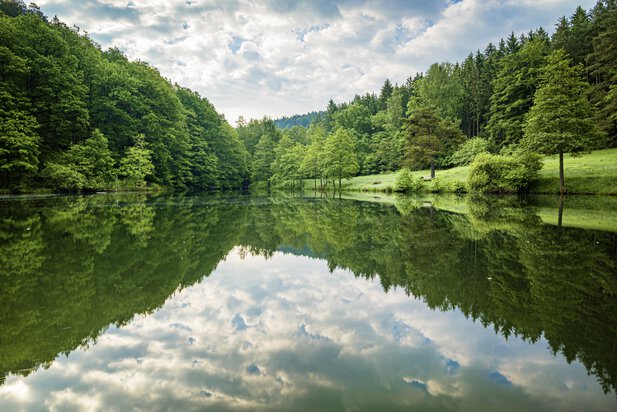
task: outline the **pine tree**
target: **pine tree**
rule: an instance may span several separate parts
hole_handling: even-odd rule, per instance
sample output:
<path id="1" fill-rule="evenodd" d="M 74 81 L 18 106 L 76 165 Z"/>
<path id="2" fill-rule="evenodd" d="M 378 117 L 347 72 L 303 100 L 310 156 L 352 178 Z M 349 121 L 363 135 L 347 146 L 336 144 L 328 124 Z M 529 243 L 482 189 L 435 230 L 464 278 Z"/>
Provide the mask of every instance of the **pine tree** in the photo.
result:
<path id="1" fill-rule="evenodd" d="M 591 97 L 592 102 L 597 109 L 595 119 L 607 136 L 606 146 L 617 147 L 617 5 L 596 10 L 596 23 L 599 27 L 598 33 L 593 40 L 593 51 L 588 57 L 588 68 L 592 82 Z"/>
<path id="2" fill-rule="evenodd" d="M 524 129 L 525 136 L 523 143 L 527 148 L 545 154 L 559 154 L 560 184 L 560 194 L 566 193 L 563 159 L 564 153 L 580 154 L 593 148 L 599 135 L 592 118 L 592 108 L 587 98 L 588 84 L 583 80 L 582 67 L 579 65 L 572 67 L 564 49 L 560 49 L 551 53 L 547 64 L 542 71 L 540 84 L 534 96 L 534 104 L 526 118 Z"/>
<path id="3" fill-rule="evenodd" d="M 496 147 L 500 149 L 506 146 L 518 144 L 523 135 L 522 128 L 525 115 L 533 104 L 533 98 L 537 85 L 540 68 L 545 65 L 545 57 L 548 52 L 548 44 L 545 40 L 535 39 L 530 41 L 516 53 L 508 55 L 501 60 L 499 73 L 493 82 L 494 93 L 491 97 L 490 119 L 487 126 L 490 139 Z"/>

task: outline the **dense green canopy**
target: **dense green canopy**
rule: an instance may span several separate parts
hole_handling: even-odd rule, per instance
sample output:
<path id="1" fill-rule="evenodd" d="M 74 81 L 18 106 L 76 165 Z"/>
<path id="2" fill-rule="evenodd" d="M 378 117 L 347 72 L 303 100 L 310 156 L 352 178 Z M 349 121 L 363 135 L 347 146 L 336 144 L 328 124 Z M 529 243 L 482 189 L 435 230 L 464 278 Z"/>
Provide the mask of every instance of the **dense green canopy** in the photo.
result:
<path id="1" fill-rule="evenodd" d="M 166 187 L 207 189 L 241 187 L 248 178 L 248 154 L 233 129 L 205 98 L 192 91 L 170 83 L 154 68 L 144 62 L 131 62 L 117 49 L 103 50 L 77 28 L 70 28 L 55 18 L 51 22 L 34 6 L 26 7 L 20 0 L 0 1 L 0 189 L 20 190 L 38 186 L 49 186 L 63 190 L 100 190 L 127 187 L 141 187 L 147 184 Z"/>

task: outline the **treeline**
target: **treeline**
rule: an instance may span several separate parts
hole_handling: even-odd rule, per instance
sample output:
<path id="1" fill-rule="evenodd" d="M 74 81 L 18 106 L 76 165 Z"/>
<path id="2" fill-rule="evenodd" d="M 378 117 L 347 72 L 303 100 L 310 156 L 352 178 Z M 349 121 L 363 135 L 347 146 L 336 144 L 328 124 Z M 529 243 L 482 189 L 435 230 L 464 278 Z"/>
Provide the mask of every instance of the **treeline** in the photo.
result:
<path id="1" fill-rule="evenodd" d="M 486 152 L 493 156 L 484 156 L 484 163 L 490 165 L 513 162 L 525 170 L 530 161 L 517 162 L 521 153 L 552 154 L 574 153 L 617 146 L 617 3 L 613 0 L 601 0 L 588 12 L 579 6 L 570 18 L 560 18 L 552 37 L 542 28 L 517 36 L 513 33 L 496 45 L 489 43 L 483 51 L 478 50 L 459 63 L 435 63 L 424 73 L 417 74 L 400 85 L 386 80 L 379 94 L 356 95 L 352 101 L 339 104 L 330 101 L 323 116 L 304 131 L 294 129 L 279 132 L 268 119 L 241 123 L 237 130 L 252 157 L 253 179 L 290 184 L 304 178 L 320 178 L 322 182 L 343 177 L 394 171 L 406 166 L 412 169 L 432 168 L 444 168 L 471 163 L 478 154 Z M 346 158 L 344 167 L 331 167 L 332 154 L 330 149 L 339 145 Z"/>
<path id="2" fill-rule="evenodd" d="M 103 50 L 77 27 L 68 27 L 56 18 L 49 20 L 33 3 L 28 7 L 20 0 L 1 0 L 0 5 L 0 190 L 20 191 L 38 187 L 51 187 L 61 190 L 103 190 L 111 188 L 140 188 L 146 185 L 165 187 L 205 189 L 241 187 L 248 178 L 248 155 L 234 130 L 206 99 L 195 92 L 172 83 L 144 61 L 131 61 L 118 49 Z"/>
<path id="3" fill-rule="evenodd" d="M 274 120 L 275 125 L 279 128 L 283 129 L 287 129 L 296 126 L 309 127 L 312 123 L 320 120 L 324 113 L 321 111 L 317 112 L 313 111 L 305 114 L 297 114 L 289 117 L 285 116 L 281 118 Z"/>

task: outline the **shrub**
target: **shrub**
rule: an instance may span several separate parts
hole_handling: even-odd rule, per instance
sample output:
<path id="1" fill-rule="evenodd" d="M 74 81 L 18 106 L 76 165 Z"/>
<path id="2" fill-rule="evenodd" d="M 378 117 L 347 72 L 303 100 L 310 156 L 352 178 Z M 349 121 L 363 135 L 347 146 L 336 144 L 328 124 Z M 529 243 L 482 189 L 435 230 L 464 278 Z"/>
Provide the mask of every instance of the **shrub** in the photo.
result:
<path id="1" fill-rule="evenodd" d="M 468 140 L 459 147 L 457 151 L 452 154 L 449 159 L 449 163 L 455 166 L 467 165 L 473 162 L 477 155 L 489 151 L 490 144 L 488 140 L 482 138 L 476 137 Z"/>
<path id="2" fill-rule="evenodd" d="M 486 153 L 482 153 L 476 157 L 470 168 L 467 184 L 470 191 L 484 193 L 515 193 L 523 191 L 527 189 L 531 181 L 537 178 L 541 163 L 537 155 L 529 154 L 520 154 L 516 157 L 512 156 L 497 155 Z"/>
<path id="3" fill-rule="evenodd" d="M 397 192 L 402 192 L 413 191 L 411 192 L 419 191 L 422 187 L 422 182 L 420 178 L 415 178 L 408 168 L 404 168 L 399 171 L 396 178 L 393 190 Z"/>
<path id="4" fill-rule="evenodd" d="M 467 187 L 465 182 L 460 180 L 456 180 L 450 183 L 448 188 L 450 192 L 459 194 L 462 193 L 466 193 L 467 191 Z"/>
<path id="5" fill-rule="evenodd" d="M 433 178 L 435 179 L 432 179 L 429 185 L 429 192 L 434 193 L 439 193 L 443 191 L 444 190 L 444 186 L 443 185 L 438 178 Z"/>
<path id="6" fill-rule="evenodd" d="M 47 178 L 54 189 L 62 191 L 80 191 L 86 184 L 86 178 L 78 171 L 70 165 L 66 165 L 53 163 L 48 163 L 43 171 L 43 176 Z"/>

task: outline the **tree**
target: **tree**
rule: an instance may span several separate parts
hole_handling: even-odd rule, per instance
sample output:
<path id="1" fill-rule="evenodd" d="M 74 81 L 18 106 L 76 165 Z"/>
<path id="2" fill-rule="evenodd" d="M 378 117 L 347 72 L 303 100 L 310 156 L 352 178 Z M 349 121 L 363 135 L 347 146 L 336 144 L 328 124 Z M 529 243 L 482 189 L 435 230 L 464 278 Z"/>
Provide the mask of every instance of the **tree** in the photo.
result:
<path id="1" fill-rule="evenodd" d="M 582 69 L 580 65 L 572 67 L 564 49 L 552 52 L 548 59 L 548 63 L 542 71 L 540 84 L 534 96 L 534 104 L 527 117 L 524 128 L 525 137 L 524 145 L 533 150 L 546 154 L 559 154 L 560 193 L 564 195 L 566 191 L 564 174 L 563 153 L 579 154 L 592 148 L 599 135 L 595 125 L 592 120 L 592 109 L 587 97 L 588 85 L 582 78 Z"/>
<path id="2" fill-rule="evenodd" d="M 322 177 L 324 144 L 325 138 L 325 131 L 323 127 L 314 125 L 311 125 L 308 132 L 310 137 L 311 142 L 308 147 L 307 146 L 300 167 L 300 171 L 303 176 L 314 179 L 315 190 L 317 190 L 317 179 Z"/>
<path id="3" fill-rule="evenodd" d="M 135 144 L 126 150 L 125 156 L 121 159 L 120 163 L 119 174 L 124 177 L 129 184 L 138 187 L 143 186 L 145 177 L 151 175 L 154 171 L 154 167 L 151 160 L 151 153 L 147 146 L 144 136 L 141 134 L 135 137 Z"/>
<path id="4" fill-rule="evenodd" d="M 284 134 L 275 148 L 275 158 L 271 166 L 273 183 L 291 187 L 293 188 L 296 182 L 301 180 L 300 170 L 304 149 L 300 144 L 293 142 L 290 136 Z"/>
<path id="5" fill-rule="evenodd" d="M 380 111 L 371 118 L 372 125 L 377 132 L 372 135 L 370 144 L 372 152 L 367 157 L 364 162 L 363 172 L 375 173 L 386 171 L 393 171 L 398 169 L 401 156 L 401 145 L 404 138 L 404 132 L 402 129 L 403 121 L 405 117 L 403 102 L 403 92 L 404 88 L 396 88 L 388 100 L 386 105 L 386 109 Z"/>
<path id="6" fill-rule="evenodd" d="M 454 65 L 448 62 L 443 63 L 434 63 L 427 71 L 424 77 L 418 83 L 418 98 L 422 105 L 432 107 L 441 118 L 447 118 L 460 125 L 460 116 L 462 104 L 463 90 L 460 79 L 460 69 L 458 65 Z"/>
<path id="7" fill-rule="evenodd" d="M 593 52 L 587 56 L 589 74 L 592 79 L 591 96 L 591 101 L 597 109 L 595 117 L 596 121 L 607 136 L 606 146 L 617 147 L 617 5 L 613 2 L 612 7 L 598 8 L 595 14 L 595 23 L 600 26 L 598 34 L 593 39 Z M 601 5 L 600 1 L 597 6 Z"/>
<path id="8" fill-rule="evenodd" d="M 498 74 L 493 83 L 494 92 L 491 98 L 490 118 L 487 127 L 490 139 L 497 149 L 510 145 L 515 145 L 519 143 L 523 135 L 522 127 L 525 115 L 533 104 L 533 97 L 537 86 L 539 73 L 545 62 L 545 57 L 548 52 L 548 42 L 539 38 L 528 42 L 518 51 L 505 57 L 501 61 L 501 67 Z"/>
<path id="9" fill-rule="evenodd" d="M 385 109 L 386 107 L 387 102 L 389 98 L 392 94 L 394 90 L 394 89 L 389 79 L 386 79 L 380 91 L 380 93 L 378 101 L 378 108 L 381 110 Z"/>
<path id="10" fill-rule="evenodd" d="M 255 148 L 255 152 L 253 159 L 252 177 L 253 181 L 266 181 L 269 188 L 270 184 L 270 180 L 272 176 L 272 171 L 271 167 L 273 160 L 274 162 L 275 154 L 276 142 L 273 141 L 268 134 L 263 134 Z"/>
<path id="11" fill-rule="evenodd" d="M 419 169 L 430 165 L 431 173 L 431 178 L 435 178 L 435 165 L 438 159 L 444 158 L 454 151 L 457 146 L 465 139 L 458 127 L 448 119 L 440 119 L 433 109 L 411 102 L 408 117 L 407 136 L 404 146 L 403 164 L 411 168 Z"/>
<path id="12" fill-rule="evenodd" d="M 355 147 L 356 143 L 351 133 L 347 130 L 339 127 L 331 134 L 326 139 L 324 149 L 324 162 L 325 168 L 324 172 L 325 176 L 334 179 L 338 178 L 340 191 L 341 187 L 342 179 L 351 177 L 358 172 L 359 168 Z"/>
<path id="13" fill-rule="evenodd" d="M 39 146 L 41 140 L 38 134 L 38 123 L 32 114 L 29 101 L 25 95 L 25 85 L 28 74 L 28 61 L 15 55 L 7 48 L 0 45 L 0 187 L 10 187 L 15 190 L 20 185 L 26 177 L 34 175 L 38 168 L 40 150 Z"/>

